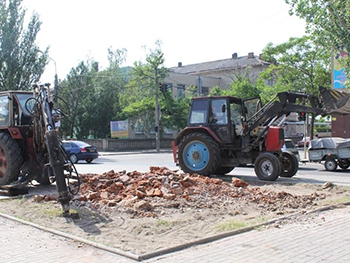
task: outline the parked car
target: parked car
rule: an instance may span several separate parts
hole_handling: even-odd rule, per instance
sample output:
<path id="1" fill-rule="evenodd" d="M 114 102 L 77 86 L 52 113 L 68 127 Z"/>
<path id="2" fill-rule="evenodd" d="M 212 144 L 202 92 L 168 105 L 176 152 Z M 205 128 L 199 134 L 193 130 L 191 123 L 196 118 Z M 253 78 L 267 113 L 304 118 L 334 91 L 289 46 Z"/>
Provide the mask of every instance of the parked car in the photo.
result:
<path id="1" fill-rule="evenodd" d="M 292 152 L 297 158 L 299 162 L 300 160 L 299 152 L 295 145 L 291 139 L 285 139 L 284 141 L 284 145 L 283 145 L 281 150 L 284 151 L 288 151 Z"/>
<path id="2" fill-rule="evenodd" d="M 70 141 L 63 141 L 63 146 L 66 152 L 70 159 L 73 163 L 77 163 L 80 160 L 84 160 L 88 163 L 91 163 L 93 160 L 98 158 L 98 153 L 97 148 L 86 143 L 82 141 L 79 141 L 74 140 Z"/>
<path id="3" fill-rule="evenodd" d="M 308 147 L 310 143 L 310 137 L 304 137 L 303 139 L 297 142 L 297 146 L 300 147 L 304 147 L 304 143 L 306 143 L 306 147 Z"/>

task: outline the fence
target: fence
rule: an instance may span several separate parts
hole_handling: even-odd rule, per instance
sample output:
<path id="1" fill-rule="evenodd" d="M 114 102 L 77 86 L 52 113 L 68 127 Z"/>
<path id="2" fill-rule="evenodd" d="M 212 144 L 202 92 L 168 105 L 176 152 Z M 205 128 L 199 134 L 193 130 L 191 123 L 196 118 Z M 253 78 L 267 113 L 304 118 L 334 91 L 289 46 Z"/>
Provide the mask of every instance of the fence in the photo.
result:
<path id="1" fill-rule="evenodd" d="M 156 141 L 153 137 L 153 139 L 84 139 L 84 141 L 91 145 L 92 145 L 96 146 L 99 151 L 117 151 L 140 150 L 145 150 L 156 149 Z M 171 149 L 171 144 L 172 138 L 169 138 L 165 139 L 161 139 L 160 142 L 160 148 L 163 149 Z"/>

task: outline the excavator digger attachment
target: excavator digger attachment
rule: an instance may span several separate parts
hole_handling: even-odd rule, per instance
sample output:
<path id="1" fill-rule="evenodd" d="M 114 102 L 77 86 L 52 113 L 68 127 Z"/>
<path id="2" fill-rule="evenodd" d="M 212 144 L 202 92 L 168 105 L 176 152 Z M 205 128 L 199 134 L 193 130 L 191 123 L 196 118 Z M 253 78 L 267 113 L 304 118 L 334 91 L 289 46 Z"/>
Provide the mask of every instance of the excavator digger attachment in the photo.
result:
<path id="1" fill-rule="evenodd" d="M 322 97 L 325 108 L 327 114 L 338 114 L 345 115 L 350 114 L 350 93 L 345 92 L 336 90 L 337 89 L 328 89 L 324 87 L 320 87 L 319 89 Z"/>

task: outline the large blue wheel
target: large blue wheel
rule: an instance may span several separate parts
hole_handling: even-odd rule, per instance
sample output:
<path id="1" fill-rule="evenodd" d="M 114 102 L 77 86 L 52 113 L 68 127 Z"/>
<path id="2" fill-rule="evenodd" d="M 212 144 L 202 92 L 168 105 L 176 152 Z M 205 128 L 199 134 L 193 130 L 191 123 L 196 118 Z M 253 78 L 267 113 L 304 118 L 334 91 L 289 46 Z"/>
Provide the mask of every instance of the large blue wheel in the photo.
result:
<path id="1" fill-rule="evenodd" d="M 215 172 L 219 167 L 220 157 L 220 151 L 218 146 L 216 142 L 208 135 L 201 133 L 193 133 L 185 136 L 180 143 L 178 152 L 179 164 L 182 170 L 187 173 L 196 173 L 209 176 Z"/>

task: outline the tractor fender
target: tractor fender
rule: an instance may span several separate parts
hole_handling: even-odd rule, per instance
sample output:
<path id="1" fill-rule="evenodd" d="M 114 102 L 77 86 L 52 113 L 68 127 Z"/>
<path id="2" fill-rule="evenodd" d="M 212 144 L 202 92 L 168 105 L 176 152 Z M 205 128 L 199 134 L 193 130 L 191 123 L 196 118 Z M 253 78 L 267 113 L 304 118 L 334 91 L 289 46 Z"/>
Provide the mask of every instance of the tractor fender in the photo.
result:
<path id="1" fill-rule="evenodd" d="M 12 138 L 17 140 L 18 139 L 23 139 L 23 137 L 19 129 L 20 128 L 14 127 L 8 127 L 8 129 L 9 133 Z"/>
<path id="2" fill-rule="evenodd" d="M 182 138 L 188 134 L 196 132 L 201 132 L 210 135 L 214 140 L 220 144 L 222 142 L 220 138 L 208 127 L 204 126 L 200 127 L 187 127 L 182 130 L 177 136 L 173 142 L 174 147 L 175 146 L 178 146 Z"/>

